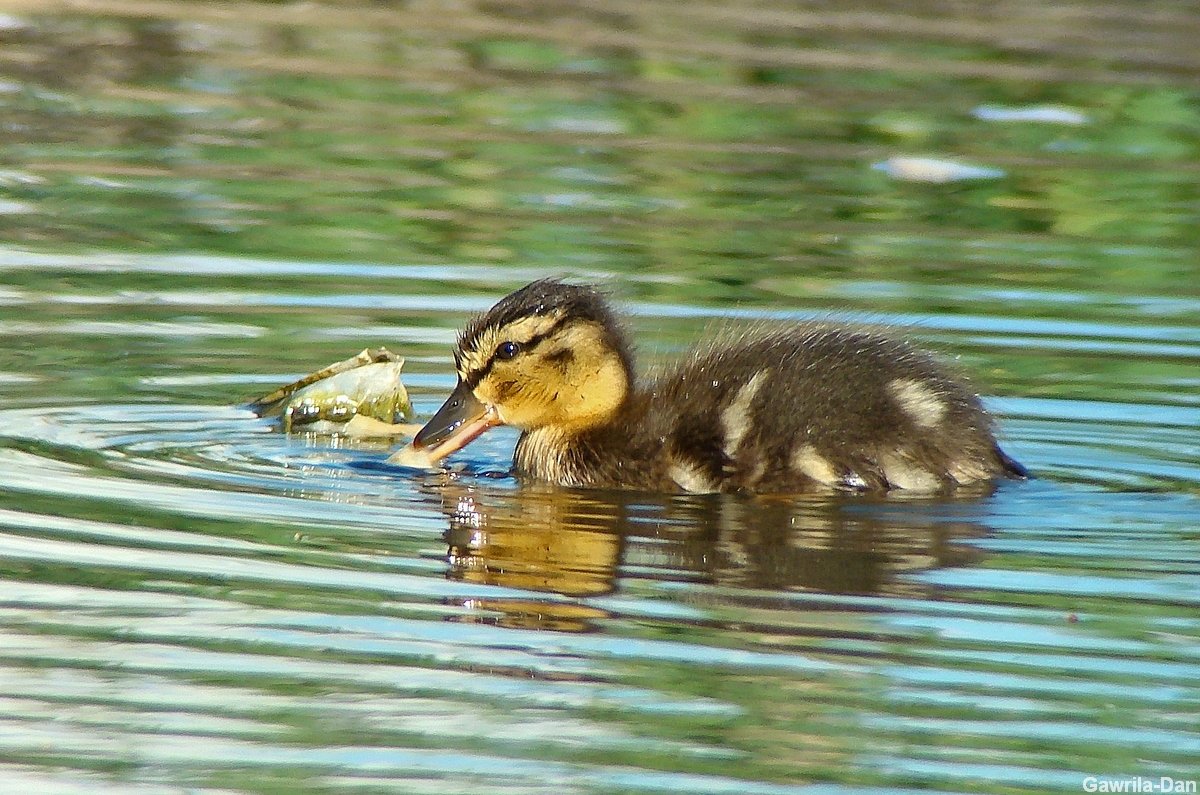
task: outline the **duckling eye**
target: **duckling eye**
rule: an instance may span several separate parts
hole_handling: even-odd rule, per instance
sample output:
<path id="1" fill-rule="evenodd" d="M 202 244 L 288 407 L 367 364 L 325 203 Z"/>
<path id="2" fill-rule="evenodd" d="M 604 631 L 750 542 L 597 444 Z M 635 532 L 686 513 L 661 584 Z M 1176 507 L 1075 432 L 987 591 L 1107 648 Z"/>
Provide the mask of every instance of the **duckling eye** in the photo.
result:
<path id="1" fill-rule="evenodd" d="M 505 360 L 514 358 L 521 350 L 521 346 L 517 343 L 511 341 L 507 341 L 500 344 L 497 348 L 494 354 L 495 358 Z"/>

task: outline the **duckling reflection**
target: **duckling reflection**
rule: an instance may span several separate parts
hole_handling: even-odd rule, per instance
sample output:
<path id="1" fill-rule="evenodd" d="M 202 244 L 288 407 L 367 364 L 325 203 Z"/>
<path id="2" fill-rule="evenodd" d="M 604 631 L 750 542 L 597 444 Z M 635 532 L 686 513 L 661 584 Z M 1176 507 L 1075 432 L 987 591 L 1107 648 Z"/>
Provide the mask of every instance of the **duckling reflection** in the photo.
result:
<path id="1" fill-rule="evenodd" d="M 922 511 L 921 505 L 888 506 L 832 499 L 749 499 L 725 495 L 667 496 L 547 488 L 505 492 L 459 482 L 443 487 L 444 509 L 450 521 L 446 535 L 449 578 L 564 596 L 571 599 L 508 598 L 476 599 L 463 604 L 473 611 L 455 619 L 510 627 L 575 632 L 591 631 L 611 613 L 590 599 L 615 592 L 618 582 L 674 582 L 742 589 L 917 597 L 928 596 L 929 587 L 909 575 L 934 568 L 969 564 L 977 553 L 959 541 L 987 533 L 977 521 L 948 519 L 944 502 L 933 515 Z"/>
<path id="2" fill-rule="evenodd" d="M 967 565 L 979 556 L 976 549 L 960 542 L 986 534 L 986 529 L 976 522 L 923 513 L 919 509 L 881 514 L 881 506 L 817 499 L 804 501 L 719 499 L 708 505 L 694 505 L 657 526 L 655 537 L 629 537 L 622 567 L 645 570 L 656 569 L 689 579 L 724 587 L 774 591 L 810 591 L 833 594 L 928 597 L 928 587 L 908 575 L 936 568 Z M 676 544 L 663 544 L 666 537 L 678 540 Z"/>
<path id="3" fill-rule="evenodd" d="M 449 578 L 562 595 L 579 599 L 612 593 L 625 536 L 619 505 L 558 490 L 531 490 L 518 494 L 485 494 L 477 489 L 451 486 L 443 490 L 445 510 L 451 521 L 445 535 L 448 547 Z M 511 627 L 580 632 L 594 628 L 592 622 L 607 615 L 605 611 L 580 601 L 499 598 L 473 601 L 468 605 L 481 611 L 469 620 Z"/>

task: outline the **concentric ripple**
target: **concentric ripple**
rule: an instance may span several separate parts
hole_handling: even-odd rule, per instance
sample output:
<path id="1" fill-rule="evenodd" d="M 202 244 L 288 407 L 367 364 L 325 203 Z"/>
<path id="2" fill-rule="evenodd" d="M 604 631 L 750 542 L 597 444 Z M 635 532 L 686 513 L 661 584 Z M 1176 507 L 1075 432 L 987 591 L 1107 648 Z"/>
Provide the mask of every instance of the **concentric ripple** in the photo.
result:
<path id="1" fill-rule="evenodd" d="M 284 436 L 243 410 L 201 405 L 102 405 L 0 411 L 0 472 L 12 506 L 0 510 L 0 556 L 8 579 L 2 604 L 6 775 L 40 782 L 55 759 L 91 759 L 98 768 L 121 761 L 208 778 L 233 769 L 250 781 L 302 774 L 332 786 L 372 786 L 372 781 L 428 775 L 466 792 L 500 758 L 506 772 L 487 786 L 550 792 L 563 781 L 600 790 L 636 780 L 636 790 L 791 793 L 790 787 L 756 782 L 814 777 L 824 764 L 861 770 L 866 783 L 950 782 L 971 749 L 989 754 L 988 775 L 1009 785 L 1071 789 L 1076 773 L 1040 776 L 1048 755 L 1090 756 L 1097 767 L 1117 758 L 1184 774 L 1200 743 L 1180 705 L 1197 701 L 1200 677 L 1199 556 L 1189 538 L 1198 509 L 1195 496 L 1123 491 L 1133 482 L 1196 483 L 1197 469 L 1160 446 L 1194 419 L 1194 411 L 1009 400 L 998 402 L 1012 447 L 1044 473 L 1065 447 L 1086 441 L 1105 462 L 1096 486 L 1043 479 L 1005 486 L 988 500 L 957 503 L 843 501 L 760 504 L 746 500 L 528 491 L 496 477 L 512 438 L 487 440 L 454 475 L 422 475 L 383 466 L 387 445 Z M 819 756 L 787 757 L 802 725 L 824 738 Z M 804 698 L 778 700 L 799 687 Z"/>

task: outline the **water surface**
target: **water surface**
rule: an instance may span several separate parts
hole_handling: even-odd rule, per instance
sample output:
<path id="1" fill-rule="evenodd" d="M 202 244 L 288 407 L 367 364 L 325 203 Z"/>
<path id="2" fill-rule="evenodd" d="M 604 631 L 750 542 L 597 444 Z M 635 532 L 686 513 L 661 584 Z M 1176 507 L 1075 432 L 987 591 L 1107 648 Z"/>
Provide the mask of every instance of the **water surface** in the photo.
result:
<path id="1" fill-rule="evenodd" d="M 1080 791 L 1085 776 L 1196 778 L 1200 753 L 1200 166 L 1200 20 L 1193 3 L 1006 2 L 979 10 L 924 2 L 843 9 L 775 3 L 192 3 L 93 0 L 63 5 L 1 0 L 0 25 L 0 789 L 36 792 L 838 793 Z M 529 488 L 506 474 L 514 435 L 497 430 L 454 459 L 450 472 L 419 474 L 385 466 L 386 443 L 283 435 L 238 406 L 252 396 L 371 344 L 401 351 L 418 415 L 432 412 L 455 383 L 449 347 L 465 318 L 527 281 L 547 274 L 603 282 L 628 313 L 643 364 L 655 367 L 721 326 L 830 316 L 898 325 L 969 372 L 999 421 L 1003 444 L 1038 475 L 981 497 L 758 499 Z"/>

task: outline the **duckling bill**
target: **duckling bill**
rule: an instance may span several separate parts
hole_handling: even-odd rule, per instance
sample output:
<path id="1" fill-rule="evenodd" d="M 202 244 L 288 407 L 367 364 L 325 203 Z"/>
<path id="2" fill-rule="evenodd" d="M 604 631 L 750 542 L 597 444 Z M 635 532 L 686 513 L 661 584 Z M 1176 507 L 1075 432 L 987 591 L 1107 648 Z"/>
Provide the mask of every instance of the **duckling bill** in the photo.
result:
<path id="1" fill-rule="evenodd" d="M 522 431 L 514 453 L 514 474 L 570 486 L 639 488 L 659 491 L 789 493 L 836 490 L 934 492 L 1026 474 L 1025 469 L 997 446 L 990 418 L 975 394 L 929 355 L 901 341 L 870 332 L 829 325 L 799 324 L 766 331 L 726 344 L 701 345 L 675 367 L 640 383 L 636 378 L 630 346 L 622 326 L 601 293 L 591 287 L 541 279 L 513 293 L 469 322 L 459 337 L 454 356 L 460 382 L 445 403 L 392 462 L 432 466 L 495 425 L 511 425 Z"/>

